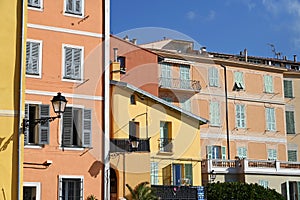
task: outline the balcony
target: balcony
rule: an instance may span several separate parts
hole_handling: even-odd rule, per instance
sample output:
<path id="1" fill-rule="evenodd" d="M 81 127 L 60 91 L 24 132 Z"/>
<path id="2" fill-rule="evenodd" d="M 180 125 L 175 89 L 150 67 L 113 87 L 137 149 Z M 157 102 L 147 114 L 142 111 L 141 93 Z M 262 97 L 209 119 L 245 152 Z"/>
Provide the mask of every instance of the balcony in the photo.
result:
<path id="1" fill-rule="evenodd" d="M 150 141 L 149 143 L 150 138 L 148 139 L 137 139 L 138 145 L 137 149 L 133 149 L 130 143 L 129 139 L 110 139 L 110 152 L 134 152 L 150 152 Z"/>
<path id="2" fill-rule="evenodd" d="M 187 91 L 194 92 L 200 92 L 201 88 L 200 81 L 192 80 L 184 80 L 172 78 L 167 78 L 161 77 L 159 81 L 159 87 L 161 88 L 170 89 Z"/>
<path id="3" fill-rule="evenodd" d="M 160 138 L 158 141 L 158 146 L 159 152 L 161 152 L 172 153 L 173 149 L 173 147 L 172 138 Z"/>

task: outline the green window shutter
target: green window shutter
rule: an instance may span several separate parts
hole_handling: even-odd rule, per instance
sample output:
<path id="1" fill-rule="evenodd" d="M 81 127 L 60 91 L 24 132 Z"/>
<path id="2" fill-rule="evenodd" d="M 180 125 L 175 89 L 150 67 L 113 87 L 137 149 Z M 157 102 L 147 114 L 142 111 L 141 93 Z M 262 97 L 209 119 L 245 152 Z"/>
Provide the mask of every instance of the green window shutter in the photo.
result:
<path id="1" fill-rule="evenodd" d="M 150 184 L 153 185 L 158 185 L 158 162 L 151 162 L 151 166 L 149 167 L 151 167 L 151 171 L 150 175 L 151 177 Z"/>
<path id="2" fill-rule="evenodd" d="M 82 134 L 83 143 L 82 141 L 83 147 L 91 147 L 92 145 L 92 111 L 89 109 L 84 109 L 83 114 L 83 136 Z"/>
<path id="3" fill-rule="evenodd" d="M 224 159 L 225 161 L 226 157 L 226 147 L 224 146 L 221 147 L 222 159 Z"/>
<path id="4" fill-rule="evenodd" d="M 271 131 L 275 131 L 276 129 L 275 114 L 275 109 L 273 108 L 266 108 L 266 126 L 267 130 Z"/>
<path id="5" fill-rule="evenodd" d="M 241 158 L 247 158 L 247 149 L 244 147 L 238 147 L 238 157 Z"/>
<path id="6" fill-rule="evenodd" d="M 186 164 L 184 165 L 185 173 L 185 178 L 189 180 L 189 184 L 192 185 L 193 185 L 193 173 L 192 164 Z"/>
<path id="7" fill-rule="evenodd" d="M 284 96 L 287 98 L 292 98 L 293 96 L 293 92 L 292 81 L 290 80 L 284 80 Z"/>
<path id="8" fill-rule="evenodd" d="M 39 144 L 49 144 L 49 121 L 47 121 L 45 122 L 40 124 L 39 129 Z M 49 105 L 40 105 L 40 110 L 39 108 L 40 114 L 40 118 L 45 118 L 49 117 L 50 113 L 50 109 Z"/>
<path id="9" fill-rule="evenodd" d="M 286 128 L 287 134 L 295 134 L 295 125 L 294 116 L 294 112 L 292 111 L 287 111 L 285 112 L 286 114 Z"/>
<path id="10" fill-rule="evenodd" d="M 210 121 L 211 125 L 214 125 L 219 126 L 220 124 L 220 116 L 219 103 L 217 102 L 211 102 L 210 105 Z"/>
<path id="11" fill-rule="evenodd" d="M 213 67 L 212 67 L 208 69 L 208 72 L 209 86 L 211 86 L 215 87 L 219 86 L 219 82 L 218 69 L 217 69 Z"/>
<path id="12" fill-rule="evenodd" d="M 212 159 L 212 146 L 206 146 L 207 158 L 208 159 Z"/>
<path id="13" fill-rule="evenodd" d="M 23 124 L 24 128 L 24 144 L 28 144 L 29 142 L 29 122 L 27 127 L 26 124 Z M 25 104 L 25 120 L 29 120 L 29 104 Z"/>
<path id="14" fill-rule="evenodd" d="M 298 196 L 297 194 L 298 198 L 296 199 L 300 199 L 300 182 L 297 182 L 297 186 Z"/>
<path id="15" fill-rule="evenodd" d="M 297 150 L 288 150 L 288 161 L 293 162 L 297 162 Z"/>
<path id="16" fill-rule="evenodd" d="M 244 128 L 246 127 L 245 118 L 245 106 L 243 105 L 237 104 L 236 107 L 236 126 L 239 128 Z"/>
<path id="17" fill-rule="evenodd" d="M 62 139 L 62 146 L 69 146 L 73 144 L 73 112 L 73 108 L 71 107 L 66 107 L 65 111 L 63 115 L 63 122 Z"/>
<path id="18" fill-rule="evenodd" d="M 273 93 L 273 80 L 272 76 L 267 75 L 265 76 L 264 77 L 264 82 L 265 92 L 268 93 Z"/>
<path id="19" fill-rule="evenodd" d="M 72 63 L 74 71 L 74 79 L 80 79 L 81 77 L 81 59 L 82 51 L 83 50 L 74 48 L 72 49 L 73 51 L 73 61 Z"/>
<path id="20" fill-rule="evenodd" d="M 237 82 L 238 86 L 240 86 L 244 88 L 243 73 L 241 72 L 234 72 L 234 79 L 236 84 Z"/>

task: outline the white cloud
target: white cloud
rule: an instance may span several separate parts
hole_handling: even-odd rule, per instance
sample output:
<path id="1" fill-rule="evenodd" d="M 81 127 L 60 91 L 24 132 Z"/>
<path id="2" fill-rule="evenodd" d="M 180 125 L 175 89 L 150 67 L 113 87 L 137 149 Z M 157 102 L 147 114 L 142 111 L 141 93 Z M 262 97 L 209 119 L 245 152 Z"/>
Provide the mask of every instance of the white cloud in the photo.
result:
<path id="1" fill-rule="evenodd" d="M 189 11 L 186 15 L 189 20 L 194 20 L 196 17 L 196 13 L 193 11 Z"/>
<path id="2" fill-rule="evenodd" d="M 208 16 L 207 15 L 207 20 L 210 21 L 214 19 L 216 14 L 215 11 L 211 10 L 210 9 Z"/>

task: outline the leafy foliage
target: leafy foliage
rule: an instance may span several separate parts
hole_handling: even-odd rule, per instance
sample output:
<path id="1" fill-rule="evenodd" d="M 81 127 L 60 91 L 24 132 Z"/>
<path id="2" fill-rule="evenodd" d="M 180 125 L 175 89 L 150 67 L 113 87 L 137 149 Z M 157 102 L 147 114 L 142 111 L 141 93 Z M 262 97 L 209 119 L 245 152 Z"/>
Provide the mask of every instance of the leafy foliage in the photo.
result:
<path id="1" fill-rule="evenodd" d="M 237 200 L 246 200 L 244 199 L 251 200 L 284 200 L 284 197 L 280 194 L 275 191 L 277 190 L 267 188 L 267 189 L 257 184 L 251 184 L 236 182 L 226 182 L 222 183 L 216 182 L 218 183 L 214 183 L 208 184 L 207 189 L 207 199 L 210 200 L 228 200 L 232 199 Z"/>
<path id="2" fill-rule="evenodd" d="M 154 191 L 149 185 L 148 187 L 149 182 L 143 182 L 139 184 L 134 188 L 135 189 L 131 188 L 127 183 L 126 186 L 129 190 L 130 191 L 132 200 L 156 200 L 158 199 L 154 192 Z"/>

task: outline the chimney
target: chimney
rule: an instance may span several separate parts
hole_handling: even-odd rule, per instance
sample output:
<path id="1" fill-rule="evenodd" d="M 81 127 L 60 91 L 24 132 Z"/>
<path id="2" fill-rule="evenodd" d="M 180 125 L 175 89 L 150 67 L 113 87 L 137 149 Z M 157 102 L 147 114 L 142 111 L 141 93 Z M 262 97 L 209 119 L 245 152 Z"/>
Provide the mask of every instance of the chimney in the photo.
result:
<path id="1" fill-rule="evenodd" d="M 248 62 L 248 53 L 246 47 L 244 50 L 245 62 Z"/>
<path id="2" fill-rule="evenodd" d="M 137 45 L 137 39 L 134 38 L 130 41 L 135 45 Z"/>
<path id="3" fill-rule="evenodd" d="M 113 51 L 114 55 L 113 53 L 114 57 L 114 62 L 118 62 L 118 48 L 113 48 Z"/>
<path id="4" fill-rule="evenodd" d="M 129 38 L 127 34 L 123 39 L 126 41 L 129 41 Z"/>
<path id="5" fill-rule="evenodd" d="M 114 61 L 111 63 L 110 68 L 111 71 L 110 76 L 111 74 L 110 79 L 116 81 L 120 81 L 120 63 L 118 61 L 118 48 L 113 48 L 113 51 Z"/>
<path id="6" fill-rule="evenodd" d="M 297 62 L 297 55 L 295 54 L 294 56 L 293 54 L 294 62 Z"/>

